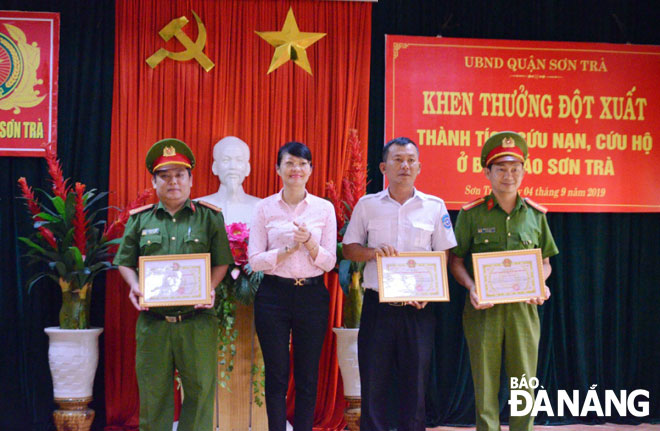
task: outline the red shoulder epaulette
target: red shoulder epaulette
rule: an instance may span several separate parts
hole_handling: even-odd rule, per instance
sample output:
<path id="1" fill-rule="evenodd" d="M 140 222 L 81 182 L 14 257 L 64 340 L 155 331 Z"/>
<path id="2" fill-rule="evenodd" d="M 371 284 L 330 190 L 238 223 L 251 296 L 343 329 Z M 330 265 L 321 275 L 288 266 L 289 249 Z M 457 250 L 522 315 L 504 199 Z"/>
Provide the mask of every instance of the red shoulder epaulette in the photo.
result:
<path id="1" fill-rule="evenodd" d="M 524 198 L 524 199 L 526 203 L 534 208 L 540 212 L 544 214 L 547 213 L 548 209 L 545 207 L 535 202 L 531 199 L 528 197 Z"/>
<path id="2" fill-rule="evenodd" d="M 485 201 L 485 197 L 481 197 L 474 200 L 465 204 L 461 207 L 462 210 L 467 211 L 481 204 Z"/>
<path id="3" fill-rule="evenodd" d="M 149 209 L 153 208 L 155 204 L 148 204 L 143 206 L 135 208 L 129 211 L 129 215 L 134 215 Z"/>
<path id="4" fill-rule="evenodd" d="M 197 203 L 208 208 L 217 212 L 221 212 L 222 211 L 221 208 L 216 206 L 212 204 L 202 200 L 198 200 Z"/>

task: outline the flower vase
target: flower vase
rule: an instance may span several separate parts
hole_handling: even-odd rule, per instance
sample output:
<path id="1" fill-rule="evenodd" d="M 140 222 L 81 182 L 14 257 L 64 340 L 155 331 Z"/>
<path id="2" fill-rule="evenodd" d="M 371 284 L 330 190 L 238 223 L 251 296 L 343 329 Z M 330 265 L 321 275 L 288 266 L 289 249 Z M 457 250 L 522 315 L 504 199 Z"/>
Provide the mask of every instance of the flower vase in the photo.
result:
<path id="1" fill-rule="evenodd" d="M 354 271 L 351 275 L 351 283 L 350 283 L 347 297 L 344 302 L 343 314 L 344 318 L 344 326 L 347 328 L 358 328 L 360 322 L 363 299 L 364 290 L 360 283 L 362 275 L 360 271 Z"/>
<path id="2" fill-rule="evenodd" d="M 56 327 L 49 327 L 44 330 L 49 337 L 49 362 L 53 383 L 54 400 L 61 407 L 53 413 L 55 424 L 58 431 L 88 431 L 94 419 L 94 411 L 86 407 L 92 399 L 92 393 L 94 378 L 98 362 L 98 337 L 103 332 L 103 328 L 81 329 L 75 330 Z"/>
<path id="3" fill-rule="evenodd" d="M 358 431 L 359 427 L 361 398 L 360 373 L 359 375 L 357 344 L 358 328 L 333 328 L 337 341 L 337 356 L 342 378 L 344 390 L 344 395 L 347 402 L 347 408 L 344 415 L 350 431 Z"/>
<path id="4" fill-rule="evenodd" d="M 61 327 L 69 329 L 85 329 L 89 327 L 89 315 L 91 304 L 91 283 L 87 283 L 80 288 L 75 278 L 68 282 L 60 277 L 59 283 L 62 293 L 62 305 L 60 310 L 59 319 Z"/>

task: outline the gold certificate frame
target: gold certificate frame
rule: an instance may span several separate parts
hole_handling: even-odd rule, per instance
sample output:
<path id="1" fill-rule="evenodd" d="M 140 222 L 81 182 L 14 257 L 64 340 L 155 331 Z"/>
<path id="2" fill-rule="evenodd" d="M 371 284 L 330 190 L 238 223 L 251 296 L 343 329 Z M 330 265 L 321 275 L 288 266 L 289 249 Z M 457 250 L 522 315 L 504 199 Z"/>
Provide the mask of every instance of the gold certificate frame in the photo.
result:
<path id="1" fill-rule="evenodd" d="M 139 300 L 140 306 L 147 307 L 177 306 L 196 305 L 212 305 L 210 269 L 210 253 L 200 253 L 196 254 L 186 254 L 147 256 L 139 256 L 139 284 L 142 295 Z"/>
<path id="2" fill-rule="evenodd" d="M 449 294 L 447 272 L 446 252 L 401 252 L 396 256 L 388 257 L 377 255 L 377 264 L 380 302 L 424 301 L 431 302 L 450 301 Z"/>
<path id="3" fill-rule="evenodd" d="M 540 249 L 527 249 L 523 250 L 480 253 L 472 254 L 474 278 L 479 303 L 493 303 L 491 304 L 521 302 L 531 299 L 545 296 L 542 256 Z"/>

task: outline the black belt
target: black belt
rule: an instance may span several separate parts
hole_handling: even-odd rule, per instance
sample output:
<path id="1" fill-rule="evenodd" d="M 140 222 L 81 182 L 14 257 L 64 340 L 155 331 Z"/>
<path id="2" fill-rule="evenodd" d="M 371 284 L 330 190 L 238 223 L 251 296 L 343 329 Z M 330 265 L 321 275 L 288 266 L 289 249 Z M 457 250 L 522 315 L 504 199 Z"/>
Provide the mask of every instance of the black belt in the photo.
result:
<path id="1" fill-rule="evenodd" d="M 323 284 L 323 275 L 307 278 L 289 278 L 281 277 L 274 275 L 265 274 L 263 279 L 276 283 L 291 286 L 299 286 L 314 285 Z"/>
<path id="2" fill-rule="evenodd" d="M 197 311 L 193 311 L 185 313 L 173 315 L 165 315 L 149 311 L 144 312 L 154 318 L 167 321 L 169 323 L 177 323 L 182 321 L 194 317 L 199 313 Z"/>
<path id="3" fill-rule="evenodd" d="M 379 301 L 379 303 L 386 304 L 391 306 L 402 307 L 408 305 L 408 303 L 406 302 L 380 302 L 379 295 L 379 292 L 372 289 L 365 289 L 366 292 L 371 295 L 375 295 L 377 300 Z"/>

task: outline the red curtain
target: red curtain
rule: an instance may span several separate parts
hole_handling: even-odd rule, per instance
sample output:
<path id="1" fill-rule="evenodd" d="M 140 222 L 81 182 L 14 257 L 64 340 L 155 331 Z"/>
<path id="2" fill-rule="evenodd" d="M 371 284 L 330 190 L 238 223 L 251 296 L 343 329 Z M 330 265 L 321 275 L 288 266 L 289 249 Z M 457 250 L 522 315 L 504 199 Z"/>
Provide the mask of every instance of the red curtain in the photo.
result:
<path id="1" fill-rule="evenodd" d="M 250 144 L 252 172 L 243 185 L 247 193 L 261 197 L 276 193 L 281 186 L 275 172 L 276 150 L 285 142 L 296 139 L 308 145 L 313 153 L 314 172 L 308 184 L 310 193 L 323 196 L 326 181 L 340 182 L 346 163 L 346 142 L 349 129 L 356 128 L 363 141 L 366 160 L 371 23 L 371 5 L 367 3 L 334 1 L 204 0 L 173 1 L 143 0 L 139 2 L 120 0 L 116 3 L 115 69 L 110 174 L 111 206 L 128 201 L 139 191 L 152 186 L 144 162 L 146 151 L 156 140 L 175 136 L 190 145 L 198 160 L 194 173 L 193 198 L 217 191 L 217 179 L 211 172 L 213 144 L 226 135 L 235 135 Z M 127 290 L 117 273 L 108 275 L 106 295 L 105 364 L 107 430 L 125 430 L 137 427 L 138 399 L 134 368 L 135 348 L 134 326 L 137 315 L 127 299 Z M 254 31 L 280 31 L 289 8 L 293 9 L 300 31 L 328 33 L 325 37 L 307 49 L 313 77 L 291 62 L 267 75 L 274 48 L 256 35 Z M 185 49 L 175 38 L 165 43 L 157 33 L 173 19 L 185 15 L 190 21 L 184 30 L 193 41 L 199 34 L 191 10 L 198 14 L 207 29 L 205 53 L 216 65 L 208 74 L 196 61 L 180 62 L 167 59 L 153 70 L 144 61 L 161 47 L 174 52 Z M 322 355 L 315 427 L 328 430 L 343 428 L 343 392 L 336 360 L 334 337 L 329 329 Z M 331 298 L 330 326 L 340 326 L 342 298 L 335 274 L 328 275 Z"/>

